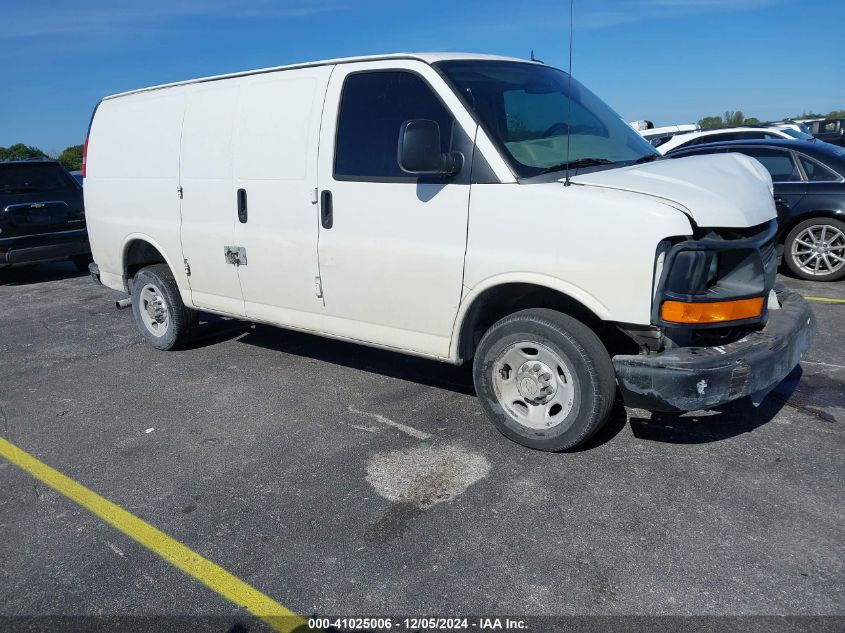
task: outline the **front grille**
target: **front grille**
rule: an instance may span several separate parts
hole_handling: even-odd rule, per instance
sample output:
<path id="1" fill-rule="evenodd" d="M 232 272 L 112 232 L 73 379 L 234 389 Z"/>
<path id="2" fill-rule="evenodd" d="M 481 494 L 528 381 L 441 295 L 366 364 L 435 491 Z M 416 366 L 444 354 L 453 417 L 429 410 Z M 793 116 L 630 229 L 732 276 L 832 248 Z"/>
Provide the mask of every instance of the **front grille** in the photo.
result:
<path id="1" fill-rule="evenodd" d="M 775 240 L 773 240 L 761 246 L 760 251 L 761 258 L 765 269 L 768 270 L 773 267 L 776 267 L 777 263 L 777 250 Z"/>

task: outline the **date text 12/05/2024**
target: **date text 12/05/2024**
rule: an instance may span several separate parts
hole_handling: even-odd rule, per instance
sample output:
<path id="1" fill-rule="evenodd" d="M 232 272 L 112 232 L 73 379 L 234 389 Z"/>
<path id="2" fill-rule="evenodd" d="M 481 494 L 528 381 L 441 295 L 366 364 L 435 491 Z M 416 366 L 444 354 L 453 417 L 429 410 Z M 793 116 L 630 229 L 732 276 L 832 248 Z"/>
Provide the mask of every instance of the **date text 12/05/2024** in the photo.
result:
<path id="1" fill-rule="evenodd" d="M 528 626 L 525 621 L 521 619 L 490 617 L 470 618 L 460 617 L 448 618 L 432 617 L 410 618 L 324 617 L 316 617 L 308 619 L 308 627 L 312 629 L 324 629 L 333 628 L 345 630 L 390 630 L 394 629 L 414 631 L 429 630 L 435 631 L 440 630 L 527 630 Z"/>

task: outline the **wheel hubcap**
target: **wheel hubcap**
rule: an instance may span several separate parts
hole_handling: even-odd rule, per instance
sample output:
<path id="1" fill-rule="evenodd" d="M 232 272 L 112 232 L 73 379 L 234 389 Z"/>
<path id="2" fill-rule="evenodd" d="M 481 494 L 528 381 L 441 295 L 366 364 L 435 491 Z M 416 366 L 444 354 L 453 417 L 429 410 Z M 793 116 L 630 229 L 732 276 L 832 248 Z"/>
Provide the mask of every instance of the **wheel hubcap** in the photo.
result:
<path id="1" fill-rule="evenodd" d="M 139 312 L 142 322 L 148 331 L 155 336 L 159 337 L 165 334 L 169 326 L 169 310 L 166 302 L 162 294 L 156 286 L 152 284 L 146 284 L 142 289 L 139 296 Z"/>
<path id="2" fill-rule="evenodd" d="M 567 360 L 547 346 L 533 342 L 525 341 L 510 345 L 499 354 L 493 365 L 493 384 L 498 401 L 508 416 L 521 425 L 536 430 L 548 429 L 562 423 L 571 411 L 575 401 L 575 388 L 572 372 Z"/>
<path id="3" fill-rule="evenodd" d="M 556 382 L 553 378 L 552 370 L 544 363 L 537 361 L 527 361 L 518 369 L 516 383 L 519 394 L 528 402 L 535 405 L 544 404 L 553 398 L 557 390 Z"/>
<path id="4" fill-rule="evenodd" d="M 835 226 L 824 224 L 809 226 L 801 232 L 795 239 L 791 247 L 791 257 L 800 270 L 810 275 L 817 276 L 824 276 L 832 274 L 840 270 L 845 264 L 845 234 Z"/>

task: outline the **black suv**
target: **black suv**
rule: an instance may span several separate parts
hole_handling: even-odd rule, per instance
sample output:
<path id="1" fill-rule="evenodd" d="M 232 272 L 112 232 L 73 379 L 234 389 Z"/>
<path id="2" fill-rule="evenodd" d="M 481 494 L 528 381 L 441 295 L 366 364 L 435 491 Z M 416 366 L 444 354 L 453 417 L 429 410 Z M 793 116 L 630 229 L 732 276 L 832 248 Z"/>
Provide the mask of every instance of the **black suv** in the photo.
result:
<path id="1" fill-rule="evenodd" d="M 92 256 L 86 230 L 82 187 L 60 163 L 46 159 L 20 161 L 0 162 L 0 268 L 10 265 L 35 263 L 53 260 L 71 259 L 80 271 L 86 271 Z"/>
<path id="2" fill-rule="evenodd" d="M 845 146 L 845 119 L 831 119 L 806 123 L 812 133 L 817 139 L 833 144 L 841 146 Z"/>

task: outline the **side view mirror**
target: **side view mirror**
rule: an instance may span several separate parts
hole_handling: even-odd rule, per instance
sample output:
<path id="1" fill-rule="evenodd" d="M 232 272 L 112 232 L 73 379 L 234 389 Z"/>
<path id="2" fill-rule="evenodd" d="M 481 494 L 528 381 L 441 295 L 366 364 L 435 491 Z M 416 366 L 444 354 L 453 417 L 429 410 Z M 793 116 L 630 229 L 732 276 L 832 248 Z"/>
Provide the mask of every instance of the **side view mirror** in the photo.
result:
<path id="1" fill-rule="evenodd" d="M 424 119 L 415 119 L 404 122 L 400 128 L 397 155 L 399 166 L 405 173 L 424 176 L 453 176 L 461 169 L 463 162 L 463 156 L 457 152 L 441 153 L 440 148 L 440 129 L 438 123 L 432 120 Z"/>

